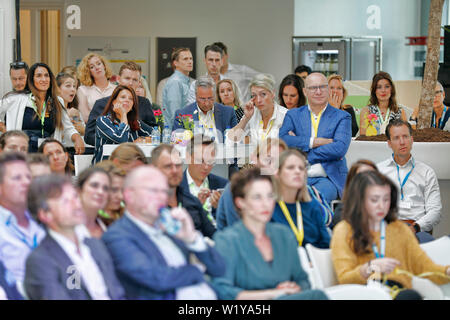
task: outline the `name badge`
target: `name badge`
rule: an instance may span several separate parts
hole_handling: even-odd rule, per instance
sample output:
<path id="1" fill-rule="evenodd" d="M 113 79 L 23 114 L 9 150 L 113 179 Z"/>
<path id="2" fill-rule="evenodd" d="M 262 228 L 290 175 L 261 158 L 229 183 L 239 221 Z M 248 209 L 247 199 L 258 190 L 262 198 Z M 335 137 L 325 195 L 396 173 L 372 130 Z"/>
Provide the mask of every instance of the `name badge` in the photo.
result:
<path id="1" fill-rule="evenodd" d="M 400 201 L 399 206 L 400 208 L 405 209 L 410 209 L 412 205 L 410 201 Z"/>

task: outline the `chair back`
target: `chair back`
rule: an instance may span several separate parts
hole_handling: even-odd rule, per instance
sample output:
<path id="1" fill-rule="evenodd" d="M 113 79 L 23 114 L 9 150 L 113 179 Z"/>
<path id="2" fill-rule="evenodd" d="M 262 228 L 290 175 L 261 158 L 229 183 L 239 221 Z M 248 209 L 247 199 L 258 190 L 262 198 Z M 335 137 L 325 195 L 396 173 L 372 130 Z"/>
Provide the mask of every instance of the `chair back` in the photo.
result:
<path id="1" fill-rule="evenodd" d="M 337 278 L 332 261 L 331 254 L 331 249 L 323 249 L 314 247 L 310 244 L 306 244 L 306 249 L 312 264 L 312 267 L 316 276 L 316 282 L 317 288 L 327 288 L 338 284 Z"/>
<path id="2" fill-rule="evenodd" d="M 76 176 L 77 176 L 84 170 L 90 167 L 92 163 L 92 160 L 94 155 L 90 154 L 92 155 L 74 155 L 75 177 Z"/>

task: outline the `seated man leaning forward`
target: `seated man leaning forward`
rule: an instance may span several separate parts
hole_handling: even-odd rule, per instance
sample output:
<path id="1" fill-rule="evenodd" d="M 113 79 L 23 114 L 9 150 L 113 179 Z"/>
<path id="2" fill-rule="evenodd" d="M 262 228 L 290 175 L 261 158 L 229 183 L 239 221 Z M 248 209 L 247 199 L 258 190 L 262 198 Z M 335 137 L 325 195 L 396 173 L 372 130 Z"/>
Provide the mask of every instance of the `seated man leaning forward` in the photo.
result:
<path id="1" fill-rule="evenodd" d="M 202 135 L 195 135 L 190 141 L 186 148 L 186 160 L 188 167 L 183 176 L 183 180 L 180 186 L 185 192 L 189 192 L 200 201 L 210 221 L 216 226 L 216 210 L 223 190 L 228 182 L 226 179 L 211 173 L 215 165 L 216 147 L 215 143 L 209 138 Z"/>
<path id="2" fill-rule="evenodd" d="M 419 231 L 425 231 L 431 234 L 433 227 L 440 223 L 442 206 L 440 194 L 440 190 L 437 177 L 433 169 L 424 163 L 415 159 L 411 154 L 413 142 L 412 131 L 411 125 L 407 122 L 400 120 L 393 120 L 388 125 L 386 129 L 386 135 L 388 139 L 388 145 L 393 151 L 392 157 L 384 161 L 377 164 L 379 171 L 391 179 L 397 185 L 399 192 L 399 219 L 403 220 L 408 223 L 420 242 L 426 242 L 431 236 Z"/>
<path id="3" fill-rule="evenodd" d="M 126 206 L 126 210 L 123 217 L 114 223 L 102 237 L 111 253 L 117 274 L 123 285 L 129 299 L 177 299 L 181 300 L 190 299 L 216 299 L 217 295 L 205 278 L 204 273 L 200 267 L 189 262 L 189 253 L 193 252 L 206 268 L 205 272 L 212 277 L 224 275 L 225 269 L 225 263 L 220 254 L 206 243 L 200 233 L 195 230 L 191 217 L 183 208 L 175 208 L 170 210 L 168 216 L 158 209 L 167 207 L 168 202 L 169 190 L 167 179 L 158 169 L 148 166 L 140 166 L 129 173 L 125 180 L 123 193 Z"/>
<path id="4" fill-rule="evenodd" d="M 172 145 L 162 144 L 152 150 L 151 157 L 152 164 L 162 172 L 167 178 L 170 190 L 170 193 L 168 201 L 168 206 L 172 208 L 180 206 L 186 209 L 191 216 L 195 229 L 199 230 L 204 236 L 211 238 L 216 229 L 207 216 L 207 212 L 203 209 L 203 205 L 196 196 L 192 195 L 187 184 L 186 174 L 183 174 L 183 163 L 179 151 Z"/>
<path id="5" fill-rule="evenodd" d="M 347 112 L 331 107 L 328 103 L 328 89 L 327 78 L 321 73 L 312 73 L 306 78 L 304 92 L 308 99 L 309 104 L 304 108 L 298 108 L 292 109 L 287 112 L 282 126 L 279 133 L 280 137 L 291 147 L 299 148 L 307 153 L 308 161 L 311 165 L 308 171 L 308 184 L 318 189 L 329 203 L 342 195 L 348 169 L 346 163 L 345 156 L 351 141 L 351 116 Z"/>
<path id="6" fill-rule="evenodd" d="M 88 233 L 83 224 L 85 219 L 78 193 L 72 184 L 70 177 L 53 174 L 36 177 L 31 184 L 28 194 L 28 205 L 31 213 L 47 227 L 48 233 L 37 248 L 29 255 L 26 262 L 25 289 L 29 298 L 35 300 L 95 300 L 124 299 L 124 291 L 116 276 L 112 261 L 107 249 L 103 243 L 97 239 L 86 237 Z"/>

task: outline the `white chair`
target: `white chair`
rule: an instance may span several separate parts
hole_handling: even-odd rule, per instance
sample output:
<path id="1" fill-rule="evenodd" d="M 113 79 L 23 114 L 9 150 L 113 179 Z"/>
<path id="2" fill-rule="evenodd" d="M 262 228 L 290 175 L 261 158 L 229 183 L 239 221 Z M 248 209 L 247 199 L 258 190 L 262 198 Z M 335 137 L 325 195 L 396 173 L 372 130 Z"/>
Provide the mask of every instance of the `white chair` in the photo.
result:
<path id="1" fill-rule="evenodd" d="M 321 249 L 315 247 L 310 244 L 306 244 L 306 250 L 309 256 L 314 271 L 317 288 L 321 289 L 330 287 L 338 284 L 337 277 L 335 273 L 334 268 L 331 257 L 331 249 Z"/>
<path id="2" fill-rule="evenodd" d="M 306 244 L 306 250 L 309 256 L 312 266 L 312 270 L 316 284 L 316 289 L 322 289 L 328 296 L 332 300 L 391 300 L 391 297 L 387 291 L 380 287 L 352 284 L 338 285 L 337 277 L 332 262 L 331 253 L 331 249 L 322 249 L 314 247 L 310 244 Z"/>
<path id="3" fill-rule="evenodd" d="M 301 264 L 302 267 L 307 274 L 308 275 L 308 279 L 311 285 L 311 289 L 317 289 L 316 278 L 316 276 L 309 259 L 306 251 L 304 247 L 300 246 L 298 248 L 298 252 Z"/>
<path id="4" fill-rule="evenodd" d="M 440 238 L 430 242 L 424 243 L 419 246 L 423 249 L 433 262 L 442 265 L 450 265 L 450 237 L 444 236 Z M 438 287 L 442 290 L 443 295 L 449 299 L 450 299 L 450 283 L 445 284 Z M 430 283 L 432 281 L 426 280 Z M 418 281 L 418 282 L 420 286 L 420 281 Z M 415 281 L 413 278 L 413 282 Z"/>
<path id="5" fill-rule="evenodd" d="M 328 297 L 332 300 L 392 300 L 390 294 L 385 290 L 381 288 L 355 284 L 346 284 L 344 285 L 339 285 L 326 288 L 324 290 Z"/>
<path id="6" fill-rule="evenodd" d="M 93 155 L 74 155 L 74 161 L 75 171 L 75 175 L 77 176 L 84 170 L 91 166 L 92 158 L 93 160 Z"/>

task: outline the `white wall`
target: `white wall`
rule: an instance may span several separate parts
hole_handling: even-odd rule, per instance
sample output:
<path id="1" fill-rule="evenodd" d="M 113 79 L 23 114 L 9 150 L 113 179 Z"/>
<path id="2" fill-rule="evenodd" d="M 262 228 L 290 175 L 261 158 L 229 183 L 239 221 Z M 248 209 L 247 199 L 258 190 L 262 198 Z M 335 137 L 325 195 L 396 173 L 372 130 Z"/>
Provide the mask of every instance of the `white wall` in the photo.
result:
<path id="1" fill-rule="evenodd" d="M 405 45 L 407 36 L 420 36 L 421 0 L 347 0 L 343 1 L 329 0 L 311 1 L 295 0 L 294 31 L 294 36 L 383 36 L 383 70 L 390 73 L 395 80 L 413 80 L 412 48 Z M 369 30 L 366 24 L 369 14 L 365 13 L 370 5 L 377 5 L 380 10 L 380 29 Z"/>
<path id="2" fill-rule="evenodd" d="M 151 58 L 150 72 L 152 94 L 154 94 L 157 68 L 156 61 L 156 37 L 197 37 L 197 75 L 205 73 L 206 69 L 203 62 L 203 49 L 206 45 L 216 41 L 223 41 L 229 48 L 230 62 L 240 64 L 245 64 L 259 71 L 273 74 L 279 83 L 285 75 L 291 72 L 291 39 L 294 28 L 293 16 L 294 6 L 294 0 L 283 0 L 282 5 L 278 1 L 270 0 L 131 0 L 81 0 L 75 1 L 65 0 L 65 5 L 78 4 L 81 9 L 81 30 L 68 31 L 69 34 L 84 36 L 127 36 L 150 37 Z"/>

